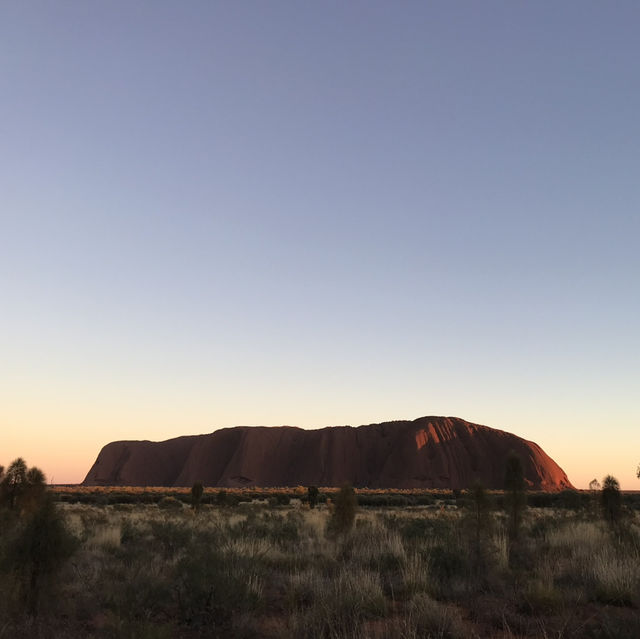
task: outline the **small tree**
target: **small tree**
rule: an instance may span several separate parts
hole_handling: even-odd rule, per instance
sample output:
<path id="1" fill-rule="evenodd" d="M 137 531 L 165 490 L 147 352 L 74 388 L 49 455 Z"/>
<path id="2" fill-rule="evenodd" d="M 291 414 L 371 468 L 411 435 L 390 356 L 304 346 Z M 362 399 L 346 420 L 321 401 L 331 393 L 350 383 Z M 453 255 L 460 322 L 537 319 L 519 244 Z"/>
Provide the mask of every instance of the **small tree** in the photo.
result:
<path id="1" fill-rule="evenodd" d="M 487 542 L 491 526 L 491 518 L 490 514 L 491 506 L 491 502 L 488 494 L 483 485 L 479 481 L 475 481 L 464 500 L 467 513 L 465 520 L 466 527 L 468 531 L 469 547 L 469 553 L 476 571 L 480 572 L 485 564 Z"/>
<path id="2" fill-rule="evenodd" d="M 590 497 L 590 507 L 593 514 L 597 517 L 599 504 L 598 503 L 598 494 L 601 488 L 600 482 L 595 478 L 590 481 L 589 485 Z"/>
<path id="3" fill-rule="evenodd" d="M 10 465 L 6 474 L 0 471 L 0 504 L 5 506 L 14 511 L 33 511 L 44 498 L 46 487 L 46 479 L 44 473 L 37 467 L 28 468 L 23 458 L 18 458 Z"/>
<path id="4" fill-rule="evenodd" d="M 327 529 L 330 536 L 346 535 L 350 532 L 354 525 L 357 507 L 357 499 L 356 494 L 351 484 L 345 483 L 336 495 L 332 515 L 328 523 Z"/>
<path id="5" fill-rule="evenodd" d="M 61 516 L 57 510 L 53 499 L 46 489 L 46 479 L 44 473 L 36 467 L 28 468 L 23 458 L 18 458 L 11 463 L 5 474 L 0 466 L 0 504 L 12 512 L 7 519 L 9 526 L 3 532 L 4 551 L 2 555 L 3 566 L 15 580 L 11 595 L 15 602 L 24 605 L 29 614 L 37 614 L 42 591 L 47 584 L 51 584 L 54 573 L 75 548 L 75 538 L 69 533 Z"/>
<path id="6" fill-rule="evenodd" d="M 27 466 L 23 458 L 16 458 L 10 465 L 2 480 L 0 488 L 1 501 L 7 505 L 12 510 L 16 508 L 19 503 L 20 498 L 25 491 L 27 484 Z"/>
<path id="7" fill-rule="evenodd" d="M 201 505 L 201 501 L 204 489 L 202 481 L 196 481 L 193 485 L 191 491 L 192 507 L 197 514 L 200 509 Z"/>
<path id="8" fill-rule="evenodd" d="M 513 541 L 518 540 L 523 513 L 526 506 L 526 498 L 524 474 L 522 463 L 519 457 L 512 452 L 506 459 L 504 486 L 505 490 L 504 501 L 508 519 L 508 526 L 509 538 Z"/>
<path id="9" fill-rule="evenodd" d="M 307 488 L 309 508 L 314 509 L 318 502 L 319 492 L 318 488 L 315 486 L 310 486 Z"/>
<path id="10" fill-rule="evenodd" d="M 22 499 L 22 507 L 29 511 L 33 510 L 41 503 L 45 496 L 46 486 L 46 478 L 43 472 L 38 467 L 32 467 L 27 471 L 26 480 L 27 480 Z"/>
<path id="11" fill-rule="evenodd" d="M 617 479 L 611 475 L 607 475 L 603 480 L 601 497 L 604 517 L 610 524 L 615 524 L 620 520 L 621 512 L 621 497 L 619 483 Z"/>
<path id="12" fill-rule="evenodd" d="M 637 468 L 636 475 L 637 473 L 637 478 L 639 478 L 640 480 L 640 463 Z"/>
<path id="13" fill-rule="evenodd" d="M 48 581 L 76 548 L 76 540 L 67 529 L 63 520 L 56 508 L 52 497 L 46 493 L 35 509 L 19 527 L 17 533 L 9 543 L 7 555 L 10 566 L 19 578 L 19 588 L 16 594 L 21 598 L 30 614 L 37 615 L 41 593 Z"/>

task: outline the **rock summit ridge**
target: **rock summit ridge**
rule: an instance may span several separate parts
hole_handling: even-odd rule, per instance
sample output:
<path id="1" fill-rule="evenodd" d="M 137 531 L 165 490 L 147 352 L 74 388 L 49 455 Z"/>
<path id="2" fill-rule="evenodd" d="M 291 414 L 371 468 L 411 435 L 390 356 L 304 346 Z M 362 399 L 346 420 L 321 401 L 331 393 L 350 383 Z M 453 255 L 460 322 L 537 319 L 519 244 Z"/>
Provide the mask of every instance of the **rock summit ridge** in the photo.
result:
<path id="1" fill-rule="evenodd" d="M 381 488 L 468 488 L 477 480 L 490 489 L 502 489 L 506 456 L 512 451 L 521 458 L 528 487 L 533 490 L 554 491 L 572 487 L 567 475 L 538 445 L 508 432 L 469 422 L 459 418 L 430 416 L 408 421 L 393 421 L 356 427 L 340 426 L 310 430 L 294 427 L 240 426 L 220 429 L 210 434 L 177 437 L 162 442 L 140 441 L 115 441 L 103 447 L 82 484 L 90 486 L 108 485 L 147 486 L 190 486 L 197 480 L 211 487 L 338 486 L 347 481 L 358 487 Z"/>

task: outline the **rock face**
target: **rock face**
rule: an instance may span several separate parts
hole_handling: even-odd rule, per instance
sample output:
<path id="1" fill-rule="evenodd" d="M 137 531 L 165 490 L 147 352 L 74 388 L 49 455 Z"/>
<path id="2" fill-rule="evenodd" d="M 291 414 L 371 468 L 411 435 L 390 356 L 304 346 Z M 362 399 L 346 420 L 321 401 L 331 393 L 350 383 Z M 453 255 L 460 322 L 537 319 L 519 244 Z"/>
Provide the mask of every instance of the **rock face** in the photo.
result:
<path id="1" fill-rule="evenodd" d="M 84 481 L 84 485 L 171 486 L 191 486 L 197 480 L 210 487 L 276 486 L 337 486 L 349 481 L 356 487 L 385 488 L 467 488 L 477 480 L 488 488 L 502 489 L 506 457 L 512 450 L 522 460 L 526 482 L 530 489 L 553 491 L 572 487 L 565 473 L 538 445 L 506 432 L 451 417 L 425 417 L 410 421 L 398 421 L 354 427 L 347 426 L 308 430 L 292 427 L 238 427 L 221 429 L 211 434 L 179 437 L 161 442 L 139 441 L 117 441 L 104 446 Z"/>

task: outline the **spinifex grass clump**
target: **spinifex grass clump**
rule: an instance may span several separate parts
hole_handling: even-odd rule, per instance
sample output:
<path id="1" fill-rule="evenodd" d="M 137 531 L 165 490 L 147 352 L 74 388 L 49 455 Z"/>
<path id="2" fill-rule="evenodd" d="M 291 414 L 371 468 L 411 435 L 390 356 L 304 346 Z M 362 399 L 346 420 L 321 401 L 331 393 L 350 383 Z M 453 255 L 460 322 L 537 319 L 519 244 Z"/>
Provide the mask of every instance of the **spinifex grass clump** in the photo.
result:
<path id="1" fill-rule="evenodd" d="M 59 594 L 56 615 L 43 615 L 51 606 L 41 606 L 42 628 L 34 628 L 23 602 L 21 617 L 6 611 L 16 585 L 13 574 L 0 577 L 0 637 L 68 639 L 72 637 L 119 638 L 223 637 L 227 639 L 413 639 L 420 637 L 476 638 L 513 637 L 532 639 L 541 637 L 632 638 L 640 602 L 640 517 L 631 511 L 615 529 L 581 509 L 522 508 L 518 543 L 526 549 L 527 565 L 508 561 L 508 513 L 488 507 L 484 500 L 498 496 L 466 492 L 452 505 L 449 492 L 440 494 L 438 505 L 427 507 L 376 506 L 353 512 L 349 532 L 331 537 L 340 498 L 339 491 L 327 490 L 334 503 L 331 509 L 319 503 L 314 509 L 299 501 L 271 507 L 262 500 L 227 509 L 205 504 L 197 517 L 185 508 L 164 510 L 155 504 L 164 493 L 155 490 L 153 503 L 125 508 L 66 503 L 60 507 L 80 546 L 70 561 L 60 563 L 43 585 L 53 580 Z M 43 586 L 40 604 L 49 603 L 52 591 Z M 0 547 L 5 558 L 8 539 L 0 528 Z M 481 570 L 474 557 L 478 548 L 483 560 Z M 4 515 L 19 517 L 6 507 Z M 284 490 L 264 491 L 272 496 Z M 182 493 L 188 501 L 190 488 Z"/>
<path id="2" fill-rule="evenodd" d="M 307 592 L 306 596 L 298 594 L 295 598 L 297 604 L 289 618 L 289 628 L 290 636 L 302 639 L 314 639 L 338 637 L 342 638 L 364 636 L 361 634 L 365 620 L 385 617 L 387 610 L 387 603 L 382 590 L 379 574 L 361 569 L 353 569 L 345 567 L 330 578 L 307 573 L 306 583 L 294 577 L 291 582 L 291 587 L 294 592 Z"/>
<path id="3" fill-rule="evenodd" d="M 223 549 L 207 544 L 190 544 L 188 553 L 183 555 L 175 566 L 174 577 L 174 585 L 180 618 L 184 624 L 198 628 L 206 628 L 211 636 L 233 636 L 234 624 L 234 616 L 239 612 L 252 612 L 261 606 L 261 585 L 250 557 L 227 553 Z"/>

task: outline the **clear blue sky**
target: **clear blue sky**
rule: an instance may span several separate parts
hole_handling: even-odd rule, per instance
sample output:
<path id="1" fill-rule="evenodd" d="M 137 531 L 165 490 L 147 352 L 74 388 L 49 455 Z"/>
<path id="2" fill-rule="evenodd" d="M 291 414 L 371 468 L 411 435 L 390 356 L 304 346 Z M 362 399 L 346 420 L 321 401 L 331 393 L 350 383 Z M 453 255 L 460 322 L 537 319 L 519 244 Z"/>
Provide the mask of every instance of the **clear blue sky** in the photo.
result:
<path id="1" fill-rule="evenodd" d="M 634 470 L 640 458 L 640 247 L 640 5 L 636 2 L 425 3 L 353 2 L 4 2 L 0 4 L 0 464 L 22 455 L 57 481 L 81 481 L 102 445 L 113 439 L 159 439 L 239 424 L 322 426 L 439 414 L 454 415 L 514 432 L 541 444 L 580 486 L 612 472 L 628 490 L 639 487 Z"/>

